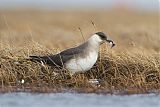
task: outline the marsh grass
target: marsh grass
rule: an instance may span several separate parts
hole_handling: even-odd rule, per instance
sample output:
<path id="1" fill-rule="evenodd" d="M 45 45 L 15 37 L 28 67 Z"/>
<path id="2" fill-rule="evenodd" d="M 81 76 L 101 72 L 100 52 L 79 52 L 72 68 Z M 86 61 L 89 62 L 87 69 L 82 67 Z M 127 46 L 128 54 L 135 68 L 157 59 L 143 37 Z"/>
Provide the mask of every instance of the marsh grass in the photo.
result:
<path id="1" fill-rule="evenodd" d="M 14 55 L 11 51 L 5 54 L 1 50 L 1 61 L 0 84 L 1 88 L 10 87 L 19 87 L 19 89 L 32 91 L 43 92 L 52 92 L 65 91 L 66 89 L 74 91 L 83 92 L 106 92 L 110 93 L 115 91 L 119 91 L 125 93 L 142 93 L 151 92 L 157 90 L 159 93 L 160 85 L 160 54 L 146 54 L 142 52 L 122 52 L 117 53 L 114 51 L 110 52 L 106 50 L 101 50 L 101 57 L 97 62 L 91 70 L 85 73 L 78 73 L 72 76 L 69 75 L 69 71 L 65 70 L 66 69 L 54 68 L 46 65 L 44 66 L 37 62 L 32 62 L 26 59 L 25 55 L 18 56 Z M 99 86 L 93 85 L 87 80 L 91 79 L 95 79 L 95 78 L 100 80 Z M 24 80 L 24 83 L 21 81 Z"/>
<path id="2" fill-rule="evenodd" d="M 0 11 L 1 15 L 6 16 L 0 18 L 0 88 L 0 92 L 24 91 L 35 92 L 62 92 L 69 91 L 73 92 L 100 93 L 111 93 L 126 94 L 139 93 L 160 92 L 160 41 L 157 22 L 157 14 L 142 14 L 136 13 L 130 14 L 129 12 L 120 14 L 114 11 L 108 12 L 103 11 L 101 12 L 97 11 L 87 12 L 57 12 L 13 11 Z M 84 73 L 77 73 L 74 75 L 70 76 L 70 72 L 64 69 L 55 68 L 35 62 L 32 62 L 27 59 L 29 55 L 47 55 L 56 53 L 63 49 L 68 48 L 83 41 L 89 37 L 85 35 L 93 33 L 93 29 L 96 30 L 97 26 L 88 25 L 90 27 L 85 26 L 81 27 L 86 29 L 80 29 L 81 33 L 74 33 L 79 31 L 75 30 L 75 26 L 80 26 L 84 20 L 89 20 L 94 15 L 94 21 L 99 24 L 100 24 L 104 31 L 108 32 L 113 38 L 116 43 L 116 48 L 111 49 L 107 46 L 102 46 L 98 60 L 91 70 Z M 89 79 L 99 79 L 99 85 L 94 85 L 89 83 Z M 118 20 L 114 17 L 119 17 L 119 20 Z M 83 39 L 81 34 L 83 31 Z M 80 35 L 78 36 L 72 36 L 74 35 Z"/>

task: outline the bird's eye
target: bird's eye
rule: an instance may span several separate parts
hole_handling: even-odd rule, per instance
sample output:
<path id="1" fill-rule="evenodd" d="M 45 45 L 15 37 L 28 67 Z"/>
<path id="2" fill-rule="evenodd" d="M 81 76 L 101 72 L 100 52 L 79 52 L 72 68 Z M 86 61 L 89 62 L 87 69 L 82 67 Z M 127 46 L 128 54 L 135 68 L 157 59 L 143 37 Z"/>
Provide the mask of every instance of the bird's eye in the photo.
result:
<path id="1" fill-rule="evenodd" d="M 107 37 L 103 35 L 102 36 L 101 34 L 101 38 L 104 39 Z"/>
<path id="2" fill-rule="evenodd" d="M 104 40 L 106 39 L 106 36 L 104 35 L 99 35 L 103 41 Z"/>

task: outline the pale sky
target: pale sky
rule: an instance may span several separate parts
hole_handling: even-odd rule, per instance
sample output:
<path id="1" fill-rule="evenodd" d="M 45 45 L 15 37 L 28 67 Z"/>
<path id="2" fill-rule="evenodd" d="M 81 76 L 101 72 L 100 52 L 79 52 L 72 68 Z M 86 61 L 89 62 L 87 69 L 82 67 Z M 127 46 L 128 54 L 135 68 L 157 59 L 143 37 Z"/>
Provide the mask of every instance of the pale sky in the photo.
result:
<path id="1" fill-rule="evenodd" d="M 144 10 L 158 10 L 158 9 L 160 5 L 159 0 L 0 0 L 0 8 L 20 7 L 25 7 L 42 8 L 61 8 L 87 8 L 85 7 L 94 8 L 113 8 L 111 7 L 116 6 L 124 4 L 129 7 L 132 8 Z"/>

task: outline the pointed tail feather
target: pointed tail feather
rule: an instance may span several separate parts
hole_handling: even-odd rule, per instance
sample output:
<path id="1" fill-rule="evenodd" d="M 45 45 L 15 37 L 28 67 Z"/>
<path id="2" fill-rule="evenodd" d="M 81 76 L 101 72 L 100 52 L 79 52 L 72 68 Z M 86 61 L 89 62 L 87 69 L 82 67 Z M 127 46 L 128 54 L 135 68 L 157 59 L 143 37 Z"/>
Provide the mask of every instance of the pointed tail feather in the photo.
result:
<path id="1" fill-rule="evenodd" d="M 39 56 L 29 56 L 29 60 L 35 62 L 40 62 L 40 64 L 42 60 L 44 63 L 44 59 Z"/>
<path id="2" fill-rule="evenodd" d="M 49 56 L 28 56 L 31 58 L 28 60 L 35 62 L 43 63 L 53 66 L 59 66 L 58 63 L 54 62 L 53 57 Z"/>

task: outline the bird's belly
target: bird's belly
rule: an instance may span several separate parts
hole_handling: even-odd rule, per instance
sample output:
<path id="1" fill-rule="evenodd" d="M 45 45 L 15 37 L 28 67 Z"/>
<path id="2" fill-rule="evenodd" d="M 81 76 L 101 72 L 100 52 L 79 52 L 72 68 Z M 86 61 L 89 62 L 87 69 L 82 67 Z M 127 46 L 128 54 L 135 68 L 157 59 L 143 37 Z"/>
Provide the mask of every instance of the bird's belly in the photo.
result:
<path id="1" fill-rule="evenodd" d="M 99 54 L 95 52 L 93 53 L 94 52 L 90 53 L 87 57 L 83 58 L 77 58 L 71 59 L 71 60 L 67 62 L 65 66 L 67 70 L 71 71 L 73 73 L 81 71 L 84 72 L 82 71 L 86 71 L 92 68 L 92 66 L 96 63 L 98 55 Z"/>

